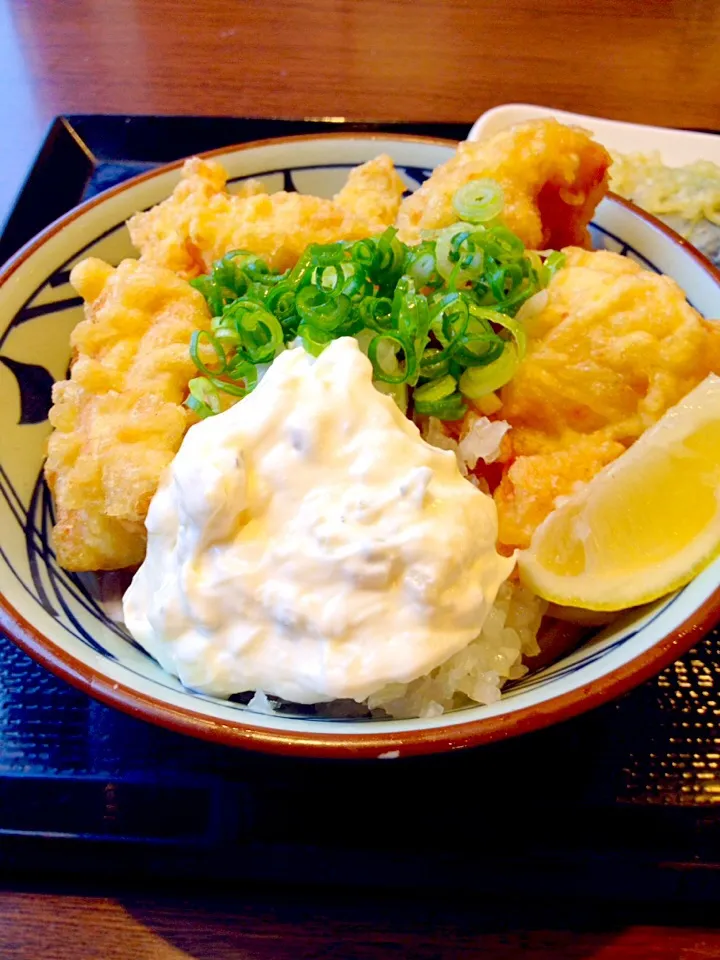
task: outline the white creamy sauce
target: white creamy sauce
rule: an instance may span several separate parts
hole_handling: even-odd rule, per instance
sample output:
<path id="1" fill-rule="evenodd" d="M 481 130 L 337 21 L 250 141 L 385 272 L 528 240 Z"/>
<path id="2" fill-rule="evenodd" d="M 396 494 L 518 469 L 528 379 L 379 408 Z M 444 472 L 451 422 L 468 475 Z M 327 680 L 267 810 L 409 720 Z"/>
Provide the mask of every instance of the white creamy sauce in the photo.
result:
<path id="1" fill-rule="evenodd" d="M 278 356 L 255 391 L 229 410 L 192 427 L 162 480 L 148 513 L 148 553 L 124 598 L 125 621 L 133 636 L 168 670 L 189 687 L 220 697 L 255 689 L 302 704 L 341 698 L 362 700 L 390 682 L 408 682 L 434 669 L 478 635 L 498 589 L 515 564 L 496 553 L 497 517 L 494 502 L 461 477 L 454 453 L 429 446 L 391 400 L 373 388 L 371 365 L 351 337 L 333 341 L 317 360 L 298 347 Z"/>

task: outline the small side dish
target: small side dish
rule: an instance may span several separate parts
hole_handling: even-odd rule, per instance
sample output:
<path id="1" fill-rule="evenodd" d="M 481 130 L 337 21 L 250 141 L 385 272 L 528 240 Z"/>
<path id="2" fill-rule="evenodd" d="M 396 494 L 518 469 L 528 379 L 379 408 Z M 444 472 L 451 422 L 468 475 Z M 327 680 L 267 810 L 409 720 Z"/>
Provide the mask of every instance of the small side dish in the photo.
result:
<path id="1" fill-rule="evenodd" d="M 720 165 L 708 160 L 699 160 L 683 166 L 669 166 L 663 163 L 660 154 L 656 151 L 651 153 L 613 154 L 611 189 L 661 219 L 690 241 L 716 264 L 720 266 Z"/>

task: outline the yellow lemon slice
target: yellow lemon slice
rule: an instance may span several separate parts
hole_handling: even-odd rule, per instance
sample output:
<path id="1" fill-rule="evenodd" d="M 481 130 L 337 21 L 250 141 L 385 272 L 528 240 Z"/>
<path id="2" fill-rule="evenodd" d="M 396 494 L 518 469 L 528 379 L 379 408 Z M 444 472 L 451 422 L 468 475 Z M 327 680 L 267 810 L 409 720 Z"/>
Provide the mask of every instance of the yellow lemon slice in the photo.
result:
<path id="1" fill-rule="evenodd" d="M 538 595 L 559 604 L 593 610 L 616 610 L 648 602 L 686 584 L 720 553 L 720 377 L 710 375 L 641 437 L 627 452 L 599 472 L 593 479 L 554 510 L 536 530 L 529 548 L 519 554 L 518 564 L 521 580 Z"/>

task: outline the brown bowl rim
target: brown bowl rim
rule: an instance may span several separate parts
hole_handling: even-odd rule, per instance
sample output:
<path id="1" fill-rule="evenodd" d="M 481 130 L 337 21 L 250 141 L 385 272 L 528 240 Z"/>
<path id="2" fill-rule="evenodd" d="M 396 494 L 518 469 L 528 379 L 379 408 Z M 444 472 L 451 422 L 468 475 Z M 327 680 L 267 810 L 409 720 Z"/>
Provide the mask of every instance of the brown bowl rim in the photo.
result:
<path id="1" fill-rule="evenodd" d="M 25 620 L 0 592 L 0 627 L 16 644 L 46 668 L 83 692 L 132 716 L 203 740 L 275 754 L 342 759 L 410 756 L 460 749 L 506 739 L 563 721 L 620 696 L 670 665 L 720 620 L 720 586 L 682 624 L 643 653 L 596 680 L 531 707 L 493 717 L 481 718 L 445 727 L 407 731 L 373 733 L 372 729 L 351 734 L 325 734 L 272 730 L 214 718 L 183 707 L 176 707 L 107 678 L 71 655 Z M 0 287 L 43 244 L 92 207 L 141 183 L 182 166 L 182 159 L 130 179 L 68 212 L 23 246 L 0 271 Z M 205 158 L 282 143 L 335 139 L 390 140 L 454 146 L 455 140 L 399 134 L 333 132 L 267 139 L 215 149 L 197 155 Z M 608 197 L 633 212 L 685 250 L 719 286 L 720 272 L 691 244 L 652 215 L 612 193 Z"/>

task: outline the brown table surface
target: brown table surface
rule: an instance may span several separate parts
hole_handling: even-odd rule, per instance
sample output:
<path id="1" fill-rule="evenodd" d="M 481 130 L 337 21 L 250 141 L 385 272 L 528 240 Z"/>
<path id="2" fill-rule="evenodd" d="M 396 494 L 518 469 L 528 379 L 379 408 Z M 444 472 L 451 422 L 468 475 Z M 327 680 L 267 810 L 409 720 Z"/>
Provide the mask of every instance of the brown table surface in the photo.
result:
<path id="1" fill-rule="evenodd" d="M 471 121 L 491 106 L 508 102 L 529 102 L 657 125 L 720 128 L 720 4 L 713 0 L 367 0 L 194 0 L 0 0 L 0 221 L 7 210 L 51 117 L 64 112 L 233 115 L 238 116 L 342 116 L 358 119 Z"/>
<path id="2" fill-rule="evenodd" d="M 537 918 L 531 927 L 521 925 L 522 907 L 496 909 L 486 903 L 449 904 L 385 898 L 339 898 L 326 892 L 310 896 L 238 894 L 201 898 L 189 894 L 176 897 L 36 892 L 0 892 L 0 954 L 4 960 L 270 960 L 368 960 L 388 957 L 403 960 L 600 960 L 709 960 L 720 957 L 720 932 L 693 925 L 668 927 L 644 923 L 627 924 L 609 918 L 601 922 L 567 912 L 564 920 Z"/>
<path id="3" fill-rule="evenodd" d="M 715 0 L 359 0 L 77 0 L 0 0 L 0 220 L 4 217 L 52 117 L 61 113 L 131 113 L 470 121 L 491 106 L 506 102 L 532 102 L 620 119 L 674 126 L 720 129 L 720 4 Z M 720 933 L 695 927 L 642 925 L 638 922 L 583 921 L 576 929 L 523 920 L 523 912 L 499 926 L 471 910 L 401 906 L 392 899 L 329 905 L 320 893 L 299 907 L 280 900 L 114 897 L 7 891 L 0 894 L 0 955 L 4 958 L 169 960 L 203 958 L 407 957 L 614 958 L 706 960 L 720 955 Z"/>

